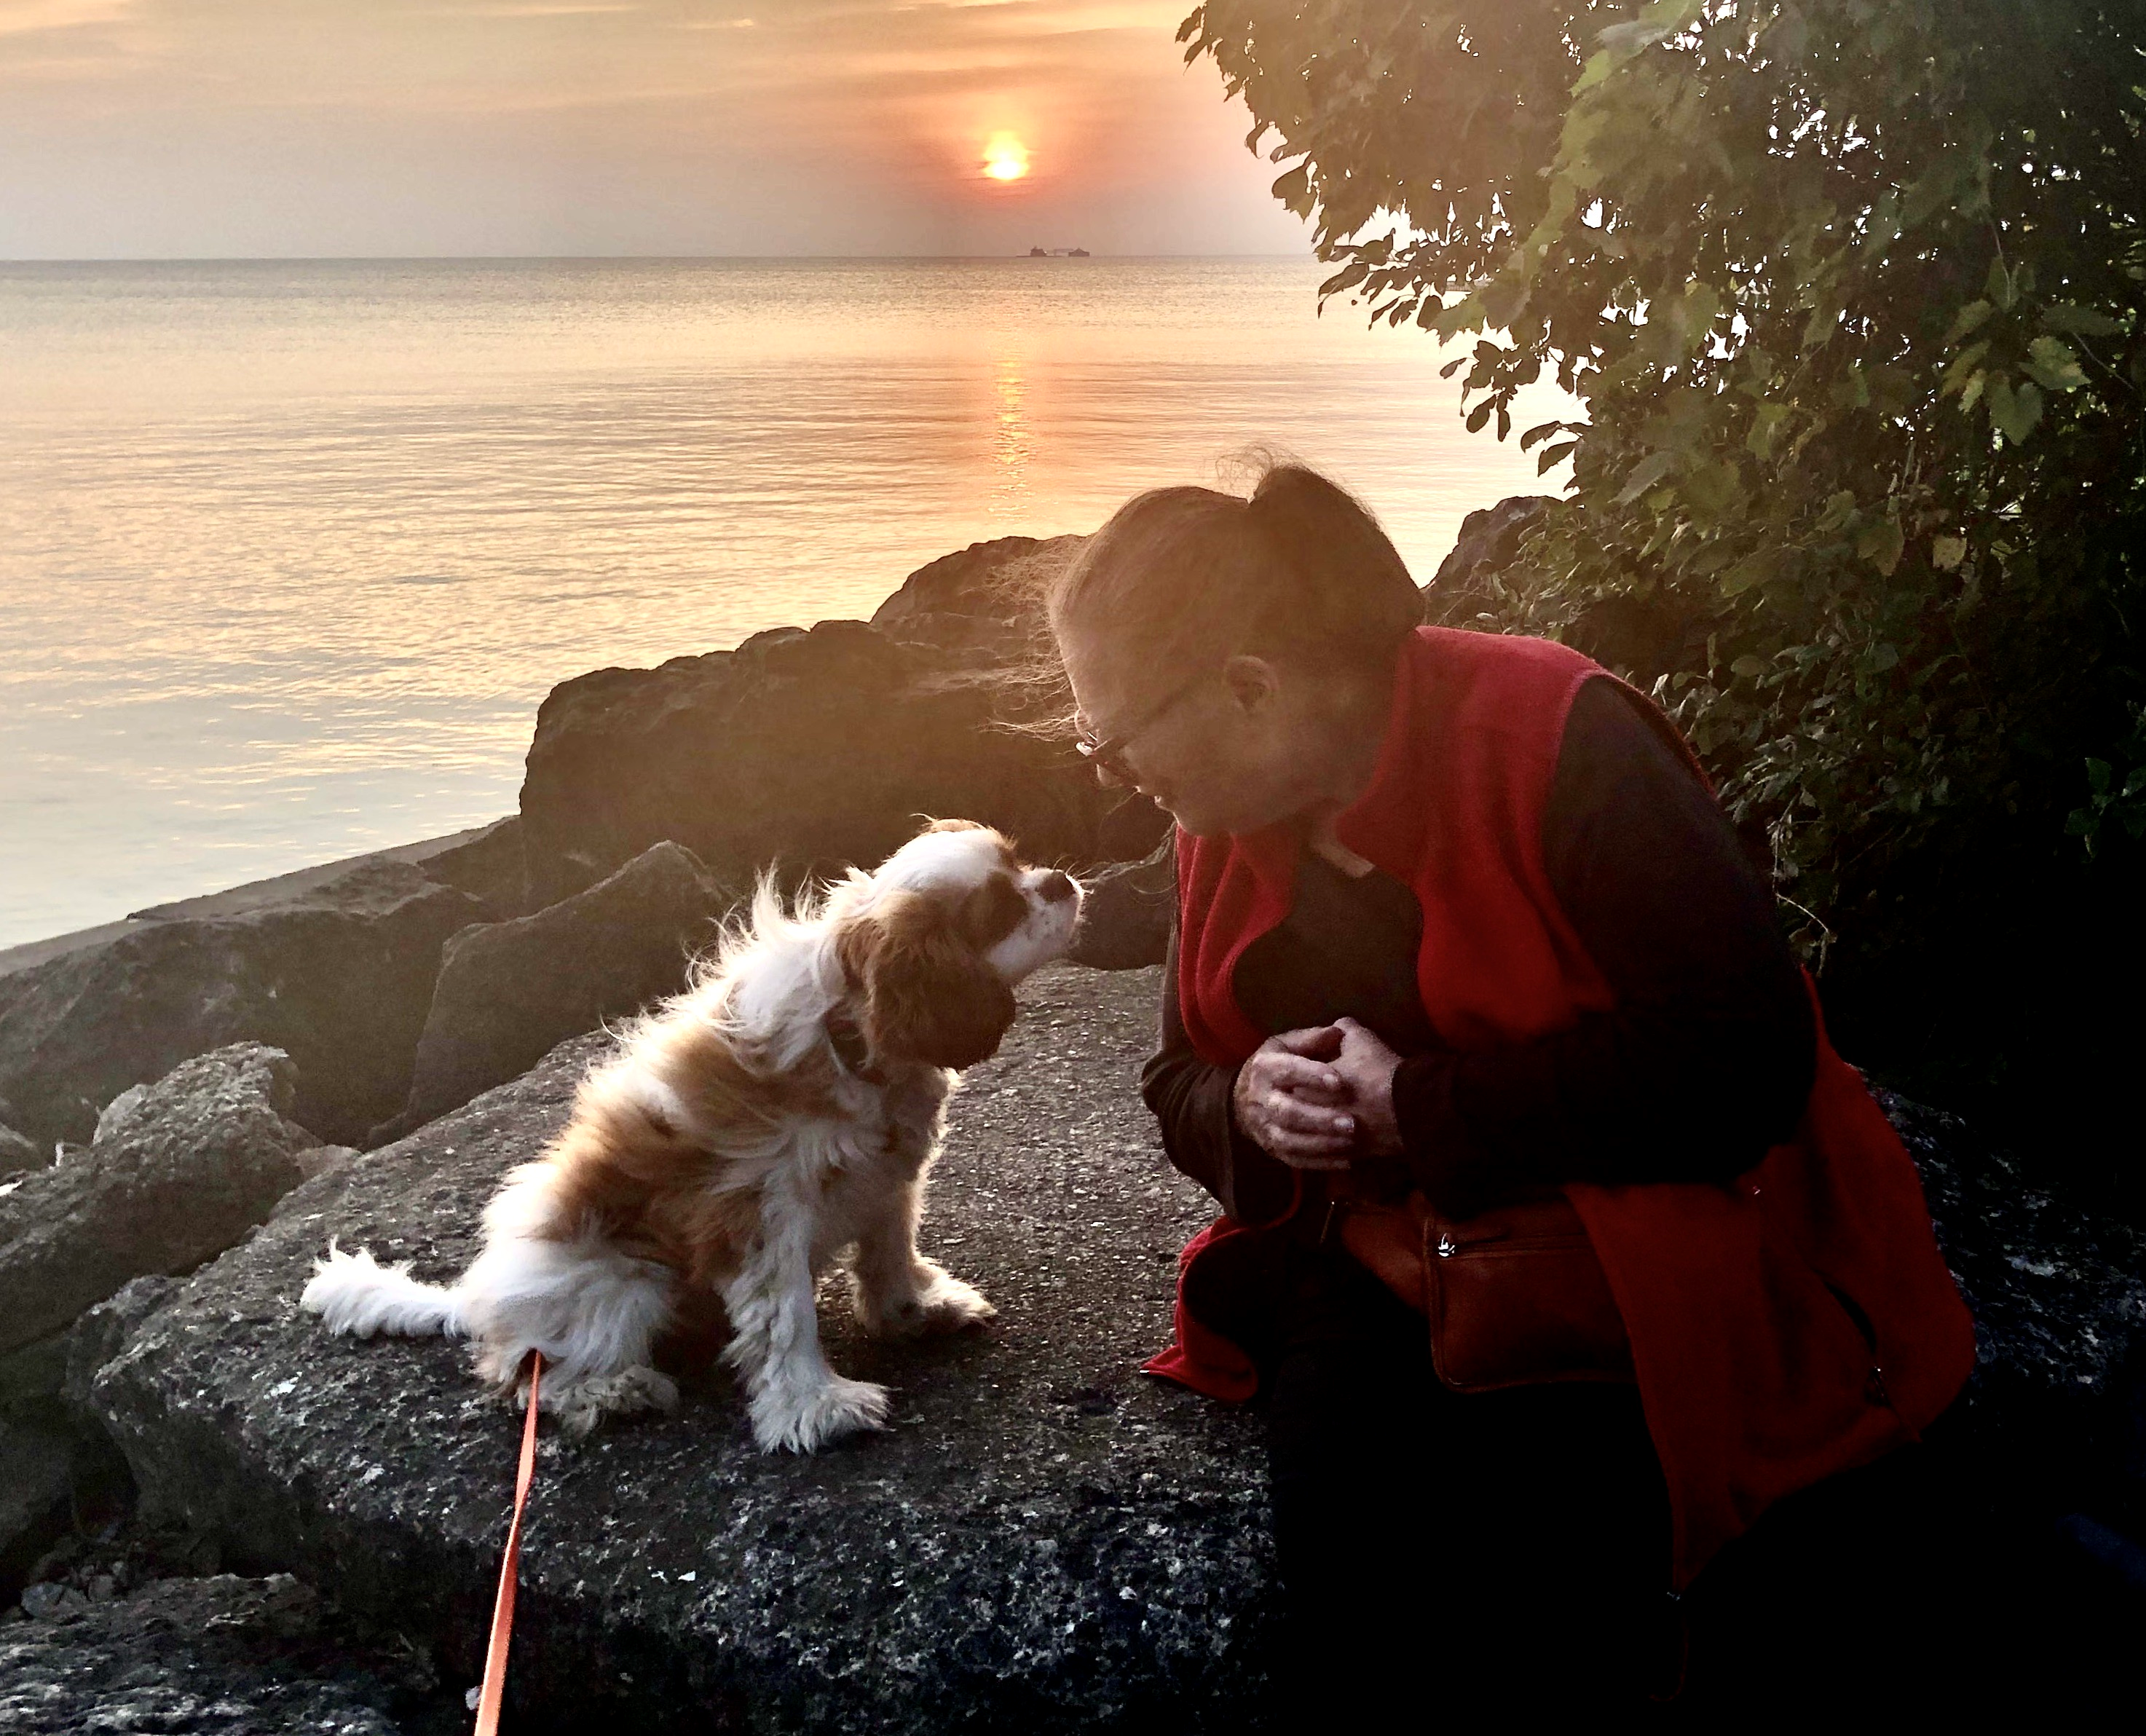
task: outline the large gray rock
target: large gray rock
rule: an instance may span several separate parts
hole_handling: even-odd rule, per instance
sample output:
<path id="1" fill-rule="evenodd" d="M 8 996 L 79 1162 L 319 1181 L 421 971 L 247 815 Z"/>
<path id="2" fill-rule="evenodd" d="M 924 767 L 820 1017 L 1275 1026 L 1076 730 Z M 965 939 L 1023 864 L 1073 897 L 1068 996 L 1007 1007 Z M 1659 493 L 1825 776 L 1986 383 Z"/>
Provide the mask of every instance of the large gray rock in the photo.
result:
<path id="1" fill-rule="evenodd" d="M 78 1524 L 97 1524 L 126 1501 L 129 1480 L 102 1428 L 69 1406 L 62 1393 L 72 1333 L 65 1329 L 0 1354 L 0 1611 L 12 1604 L 40 1557 Z"/>
<path id="2" fill-rule="evenodd" d="M 875 611 L 871 624 L 886 628 L 906 621 L 947 615 L 1026 621 L 1040 617 L 1046 589 L 1088 541 L 1084 536 L 1064 535 L 1048 539 L 1010 536 L 976 542 L 918 568 Z"/>
<path id="3" fill-rule="evenodd" d="M 530 908 L 526 865 L 520 817 L 513 814 L 477 831 L 472 836 L 422 857 L 417 864 L 428 878 L 469 894 L 504 918 L 525 915 Z"/>
<path id="4" fill-rule="evenodd" d="M 27 1170 L 42 1167 L 52 1160 L 51 1150 L 3 1123 L 0 1123 L 0 1180 Z"/>
<path id="5" fill-rule="evenodd" d="M 931 1195 L 922 1245 L 986 1290 L 1001 1311 L 987 1334 L 914 1347 L 867 1344 L 830 1293 L 821 1314 L 836 1366 L 896 1388 L 896 1430 L 810 1459 L 760 1455 L 726 1379 L 701 1379 L 677 1415 L 567 1443 L 546 1429 L 525 1551 L 509 1700 L 556 1728 L 586 1729 L 606 1714 L 636 1728 L 907 1731 L 1269 1729 L 1272 1602 L 1268 1515 L 1255 1419 L 1135 1373 L 1167 1335 L 1176 1250 L 1210 1211 L 1199 1191 L 1164 1167 L 1132 1084 L 1150 1030 L 1155 974 L 1101 975 L 1059 967 L 1036 977 L 1001 1055 L 971 1074 Z M 132 1464 L 149 1514 L 208 1529 L 241 1558 L 319 1577 L 339 1598 L 437 1637 L 449 1665 L 472 1681 L 490 1605 L 521 1424 L 511 1411 L 478 1399 L 454 1344 L 329 1338 L 295 1299 L 331 1235 L 442 1279 L 471 1255 L 477 1213 L 499 1175 L 541 1149 L 601 1038 L 571 1042 L 532 1073 L 350 1169 L 306 1185 L 253 1240 L 196 1276 L 97 1377 L 97 1399 Z"/>
<path id="6" fill-rule="evenodd" d="M 920 816 L 967 817 L 1008 830 L 1033 859 L 1075 863 L 1139 857 L 1152 847 L 1163 826 L 1152 805 L 1103 791 L 1070 746 L 1000 726 L 1026 702 L 971 654 L 896 640 L 865 623 L 832 621 L 761 634 L 732 651 L 674 660 L 654 670 L 601 670 L 555 688 L 541 709 L 520 801 L 532 897 L 549 902 L 583 889 L 665 838 L 686 845 L 720 878 L 737 880 L 778 861 L 789 876 L 877 862 L 914 833 Z"/>
<path id="7" fill-rule="evenodd" d="M 917 569 L 875 612 L 870 623 L 896 639 L 967 654 L 1021 674 L 1019 666 L 1032 659 L 1052 661 L 1043 605 L 1049 584 L 1064 570 L 1087 539 L 1069 534 L 1046 540 L 1013 536 L 976 543 Z M 1048 679 L 1048 669 L 1032 671 Z"/>
<path id="8" fill-rule="evenodd" d="M 496 1085 L 520 1076 L 564 1039 L 591 1030 L 684 988 L 690 958 L 715 939 L 715 922 L 736 905 L 743 889 L 715 880 L 683 846 L 659 842 L 592 888 L 529 916 L 464 930 L 448 941 L 416 1059 L 410 1097 L 402 1116 L 373 1133 L 372 1144 L 397 1138 Z"/>
<path id="9" fill-rule="evenodd" d="M 43 1140 L 87 1139 L 102 1107 L 129 1086 L 159 1078 L 186 1059 L 234 1042 L 254 1040 L 287 1050 L 300 1069 L 293 1115 L 327 1141 L 352 1143 L 402 1105 L 443 943 L 452 933 L 490 915 L 481 901 L 404 863 L 379 860 L 288 899 L 229 915 L 148 922 L 106 941 L 0 978 L 0 1090 L 15 1104 L 22 1130 Z"/>
<path id="10" fill-rule="evenodd" d="M 1579 510 L 1550 496 L 1512 496 L 1467 515 L 1454 548 L 1423 591 L 1425 621 L 1432 624 L 1490 632 L 1543 630 L 1540 620 L 1531 623 L 1522 598 L 1533 576 L 1521 562 L 1525 541 L 1555 513 Z M 1644 686 L 1658 673 L 1674 666 L 1704 639 L 1711 622 L 1669 609 L 1660 596 L 1619 595 L 1592 599 L 1563 625 L 1557 636 L 1614 671 L 1629 673 Z"/>
<path id="11" fill-rule="evenodd" d="M 32 1600 L 47 1612 L 37 1618 L 0 1627 L 0 1729 L 22 1736 L 78 1736 L 78 1733 L 190 1732 L 203 1736 L 285 1736 L 297 1731 L 332 1732 L 337 1736 L 397 1736 L 407 1728 L 396 1714 L 439 1698 L 410 1659 L 367 1654 L 363 1639 L 307 1588 L 286 1575 L 250 1580 L 227 1574 L 207 1579 L 156 1580 L 130 1594 L 92 1600 L 71 1588 Z"/>
<path id="12" fill-rule="evenodd" d="M 2146 1460 L 2124 1467 L 2126 1409 L 2146 1403 L 2146 1234 L 2035 1183 L 2016 1158 L 1991 1148 L 1957 1118 L 1887 1092 L 1879 1098 L 1919 1165 L 1945 1256 L 1976 1316 L 1981 1356 L 1969 1396 L 1969 1415 L 1982 1449 L 2019 1489 L 2044 1491 L 2059 1506 L 2123 1504 L 2146 1519 Z"/>
<path id="13" fill-rule="evenodd" d="M 39 1168 L 52 1160 L 53 1154 L 52 1145 L 34 1140 L 17 1129 L 17 1111 L 4 1097 L 0 1097 L 0 1180 L 25 1170 Z"/>
<path id="14" fill-rule="evenodd" d="M 0 1200 L 0 1352 L 44 1338 L 138 1275 L 185 1273 L 229 1246 L 263 1220 L 302 1176 L 297 1155 L 319 1142 L 287 1118 L 295 1091 L 289 1058 L 259 1044 L 242 1044 L 187 1061 L 130 1102 L 102 1139 L 57 1165 L 27 1175 Z"/>
<path id="15" fill-rule="evenodd" d="M 73 1443 L 67 1430 L 37 1417 L 13 1417 L 0 1412 L 0 1604 L 14 1601 L 33 1562 L 65 1529 L 70 1516 Z"/>
<path id="16" fill-rule="evenodd" d="M 92 1389 L 96 1375 L 123 1347 L 127 1338 L 179 1289 L 181 1280 L 162 1273 L 136 1277 L 77 1317 L 65 1334 L 58 1391 L 69 1408 L 86 1418 L 94 1414 Z"/>
<path id="17" fill-rule="evenodd" d="M 1430 581 L 1423 586 L 1425 621 L 1435 625 L 1499 631 L 1509 603 L 1503 576 L 1516 560 L 1521 543 L 1556 503 L 1549 496 L 1511 496 L 1500 501 L 1492 507 L 1472 511 L 1465 518 L 1455 544 Z"/>

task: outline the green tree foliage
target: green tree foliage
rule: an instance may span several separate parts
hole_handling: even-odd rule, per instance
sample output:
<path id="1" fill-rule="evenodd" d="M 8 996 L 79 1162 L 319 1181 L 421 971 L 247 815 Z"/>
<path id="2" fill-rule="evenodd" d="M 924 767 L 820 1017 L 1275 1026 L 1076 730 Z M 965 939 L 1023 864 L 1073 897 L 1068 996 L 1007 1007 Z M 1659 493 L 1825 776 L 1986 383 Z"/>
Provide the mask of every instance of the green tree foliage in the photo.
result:
<path id="1" fill-rule="evenodd" d="M 1571 501 L 1531 536 L 1499 626 L 1566 637 L 1633 673 L 1669 705 L 1714 770 L 1731 812 L 1770 842 L 1778 885 L 1814 918 L 1807 935 L 1884 927 L 1904 882 L 1962 855 L 2039 853 L 2084 870 L 2079 836 L 2109 858 L 2146 826 L 2146 680 L 2134 629 L 2146 618 L 2146 6 L 2079 0 L 1659 0 L 1646 7 L 1558 0 L 1208 0 L 1184 24 L 1188 59 L 1210 55 L 1281 164 L 1275 195 L 1314 222 L 1320 256 L 1338 267 L 1321 293 L 1360 297 L 1374 317 L 1463 342 L 1469 426 L 1508 435 L 1519 389 L 1551 375 L 1585 404 L 1586 420 L 1523 431 L 1545 468 L 1571 457 Z"/>

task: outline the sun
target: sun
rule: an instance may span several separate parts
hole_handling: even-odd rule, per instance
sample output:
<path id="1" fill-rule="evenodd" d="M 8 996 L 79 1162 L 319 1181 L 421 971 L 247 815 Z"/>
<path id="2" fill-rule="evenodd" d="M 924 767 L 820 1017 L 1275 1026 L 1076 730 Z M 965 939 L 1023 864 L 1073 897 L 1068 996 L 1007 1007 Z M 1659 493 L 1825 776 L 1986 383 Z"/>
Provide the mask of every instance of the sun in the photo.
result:
<path id="1" fill-rule="evenodd" d="M 1004 183 L 1024 178 L 1030 170 L 1030 153 L 1025 144 L 1011 132 L 1001 132 L 991 136 L 983 149 L 983 172 L 989 177 Z"/>

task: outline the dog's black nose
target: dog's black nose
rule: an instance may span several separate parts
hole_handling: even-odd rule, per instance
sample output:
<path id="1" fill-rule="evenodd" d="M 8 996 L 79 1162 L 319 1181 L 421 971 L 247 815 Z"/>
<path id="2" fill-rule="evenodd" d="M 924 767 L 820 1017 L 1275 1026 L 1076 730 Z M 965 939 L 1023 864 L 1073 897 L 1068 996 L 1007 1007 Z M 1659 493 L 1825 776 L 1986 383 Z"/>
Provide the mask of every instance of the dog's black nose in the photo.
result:
<path id="1" fill-rule="evenodd" d="M 1064 871 L 1052 870 L 1045 874 L 1039 885 L 1040 894 L 1046 902 L 1056 903 L 1074 896 L 1077 889 L 1074 882 Z"/>

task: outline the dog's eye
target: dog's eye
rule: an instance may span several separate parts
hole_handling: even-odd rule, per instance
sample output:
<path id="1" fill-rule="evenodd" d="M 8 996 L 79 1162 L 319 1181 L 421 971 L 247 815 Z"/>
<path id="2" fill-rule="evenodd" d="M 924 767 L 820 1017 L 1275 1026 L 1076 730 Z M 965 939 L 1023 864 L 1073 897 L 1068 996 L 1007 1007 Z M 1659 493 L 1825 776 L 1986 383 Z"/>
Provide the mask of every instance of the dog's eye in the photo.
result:
<path id="1" fill-rule="evenodd" d="M 1028 915 L 1028 903 L 1011 876 L 995 874 L 967 898 L 963 915 L 963 929 L 978 949 L 986 949 L 1011 933 Z"/>

